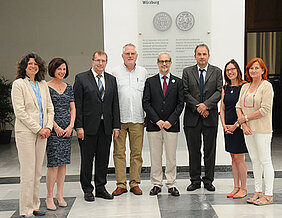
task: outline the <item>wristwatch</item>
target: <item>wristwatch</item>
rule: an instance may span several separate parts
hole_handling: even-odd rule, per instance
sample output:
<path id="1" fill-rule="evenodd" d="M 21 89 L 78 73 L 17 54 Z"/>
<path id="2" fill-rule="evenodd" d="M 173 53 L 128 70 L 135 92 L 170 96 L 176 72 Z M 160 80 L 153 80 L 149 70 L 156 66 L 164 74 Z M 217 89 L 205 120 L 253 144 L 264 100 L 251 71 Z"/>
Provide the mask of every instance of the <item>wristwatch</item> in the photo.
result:
<path id="1" fill-rule="evenodd" d="M 246 122 L 249 121 L 249 120 L 246 114 L 245 117 Z"/>

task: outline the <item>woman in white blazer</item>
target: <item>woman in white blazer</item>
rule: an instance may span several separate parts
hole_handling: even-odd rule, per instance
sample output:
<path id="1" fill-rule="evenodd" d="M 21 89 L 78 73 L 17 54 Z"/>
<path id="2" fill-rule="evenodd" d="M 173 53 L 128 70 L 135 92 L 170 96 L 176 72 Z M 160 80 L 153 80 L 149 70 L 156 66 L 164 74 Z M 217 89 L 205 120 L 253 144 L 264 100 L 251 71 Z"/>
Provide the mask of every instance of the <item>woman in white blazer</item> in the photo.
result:
<path id="1" fill-rule="evenodd" d="M 45 62 L 37 54 L 29 53 L 18 61 L 16 79 L 13 83 L 11 92 L 12 102 L 15 114 L 15 135 L 16 143 L 20 165 L 20 205 L 20 215 L 23 217 L 34 217 L 37 215 L 45 215 L 44 211 L 39 210 L 40 205 L 39 192 L 39 188 L 41 176 L 41 171 L 46 149 L 46 143 L 53 125 L 54 111 L 47 84 L 45 80 L 46 68 Z"/>

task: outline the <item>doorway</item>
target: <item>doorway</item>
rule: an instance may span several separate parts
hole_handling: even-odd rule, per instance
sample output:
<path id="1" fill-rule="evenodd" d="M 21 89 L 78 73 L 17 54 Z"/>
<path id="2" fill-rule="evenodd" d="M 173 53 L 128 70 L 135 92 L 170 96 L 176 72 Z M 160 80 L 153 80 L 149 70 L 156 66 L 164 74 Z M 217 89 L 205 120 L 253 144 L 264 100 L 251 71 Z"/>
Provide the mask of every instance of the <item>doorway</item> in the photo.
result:
<path id="1" fill-rule="evenodd" d="M 245 66 L 253 57 L 259 57 L 263 59 L 268 69 L 268 80 L 272 85 L 274 90 L 273 113 L 273 130 L 274 134 L 282 134 L 282 83 L 281 79 L 282 69 L 282 12 L 281 14 L 282 6 L 282 0 L 246 0 L 246 10 L 245 53 Z"/>

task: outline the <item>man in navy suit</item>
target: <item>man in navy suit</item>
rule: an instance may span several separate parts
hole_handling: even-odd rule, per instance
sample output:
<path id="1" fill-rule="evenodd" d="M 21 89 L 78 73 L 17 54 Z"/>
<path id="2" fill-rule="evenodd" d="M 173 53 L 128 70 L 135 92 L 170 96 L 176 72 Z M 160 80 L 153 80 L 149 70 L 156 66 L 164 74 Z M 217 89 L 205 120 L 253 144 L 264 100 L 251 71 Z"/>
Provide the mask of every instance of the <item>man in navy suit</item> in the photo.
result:
<path id="1" fill-rule="evenodd" d="M 208 46 L 204 44 L 200 44 L 195 49 L 195 54 L 194 56 L 197 62 L 195 66 L 188 67 L 183 70 L 184 98 L 186 105 L 184 117 L 184 129 L 189 152 L 189 168 L 191 180 L 191 184 L 187 187 L 187 191 L 192 191 L 201 187 L 201 181 L 203 181 L 205 188 L 209 191 L 215 191 L 215 188 L 212 183 L 214 179 L 215 158 L 216 150 L 216 143 L 218 123 L 218 109 L 217 104 L 221 97 L 222 83 L 223 81 L 222 76 L 222 72 L 218 67 L 208 64 L 208 62 L 210 55 Z M 203 135 L 204 147 L 203 145 L 204 154 L 205 176 L 201 179 L 201 151 L 202 137 Z"/>
<path id="2" fill-rule="evenodd" d="M 162 167 L 162 162 L 163 144 L 165 145 L 166 155 L 166 168 L 165 173 L 167 181 L 166 185 L 169 193 L 173 196 L 180 196 L 179 192 L 176 187 L 176 153 L 178 134 L 180 127 L 179 118 L 184 106 L 183 87 L 182 80 L 170 73 L 170 68 L 172 63 L 170 55 L 167 53 L 161 53 L 158 58 L 157 62 L 159 69 L 159 73 L 147 79 L 145 83 L 143 98 L 143 107 L 146 113 L 147 121 L 147 125 L 146 129 L 150 148 L 151 168 L 151 183 L 154 185 L 150 192 L 150 195 L 156 195 L 161 191 L 163 174 Z"/>
<path id="3" fill-rule="evenodd" d="M 95 199 L 93 194 L 94 186 L 91 184 L 93 168 L 93 160 L 95 155 L 95 173 L 94 180 L 96 191 L 96 197 L 100 197 L 106 199 L 113 199 L 112 195 L 108 193 L 105 187 L 107 180 L 106 180 L 110 149 L 112 138 L 116 139 L 119 135 L 120 123 L 120 115 L 118 98 L 117 85 L 115 77 L 109 74 L 104 71 L 107 63 L 107 54 L 103 51 L 97 51 L 93 53 L 92 62 L 92 68 L 85 72 L 76 75 L 74 86 L 74 93 L 76 109 L 76 116 L 75 127 L 77 131 L 77 136 L 79 140 L 81 155 L 81 165 L 80 180 L 84 195 L 84 199 L 87 201 L 94 201 Z"/>

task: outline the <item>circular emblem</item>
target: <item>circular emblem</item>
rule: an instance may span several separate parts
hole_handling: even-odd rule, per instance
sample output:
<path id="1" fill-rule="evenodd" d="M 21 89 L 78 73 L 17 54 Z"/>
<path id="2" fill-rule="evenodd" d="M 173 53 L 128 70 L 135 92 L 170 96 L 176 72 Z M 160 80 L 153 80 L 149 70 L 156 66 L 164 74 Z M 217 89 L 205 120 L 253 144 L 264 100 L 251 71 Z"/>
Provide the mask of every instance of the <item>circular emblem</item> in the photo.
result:
<path id="1" fill-rule="evenodd" d="M 157 29 L 159 31 L 165 31 L 169 29 L 171 27 L 172 23 L 172 19 L 170 15 L 168 13 L 164 12 L 160 12 L 156 14 L 153 19 L 153 23 L 156 30 Z"/>
<path id="2" fill-rule="evenodd" d="M 179 13 L 176 19 L 176 25 L 179 29 L 183 31 L 187 31 L 191 29 L 194 25 L 195 21 L 194 17 L 190 12 L 186 11 Z"/>

